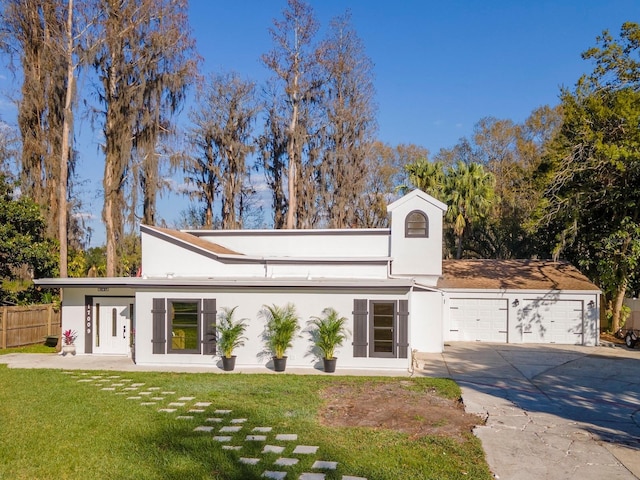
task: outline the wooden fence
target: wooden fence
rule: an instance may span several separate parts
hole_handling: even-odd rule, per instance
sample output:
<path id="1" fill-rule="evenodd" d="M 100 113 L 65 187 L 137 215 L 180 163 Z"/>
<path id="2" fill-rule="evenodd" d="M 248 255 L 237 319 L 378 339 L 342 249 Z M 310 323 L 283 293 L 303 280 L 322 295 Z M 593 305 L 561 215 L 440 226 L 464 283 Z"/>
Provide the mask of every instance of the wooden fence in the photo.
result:
<path id="1" fill-rule="evenodd" d="M 59 337 L 61 333 L 61 315 L 59 309 L 54 308 L 54 304 L 39 305 L 0 307 L 0 349 L 40 343 L 44 343 L 46 336 L 54 336 Z"/>

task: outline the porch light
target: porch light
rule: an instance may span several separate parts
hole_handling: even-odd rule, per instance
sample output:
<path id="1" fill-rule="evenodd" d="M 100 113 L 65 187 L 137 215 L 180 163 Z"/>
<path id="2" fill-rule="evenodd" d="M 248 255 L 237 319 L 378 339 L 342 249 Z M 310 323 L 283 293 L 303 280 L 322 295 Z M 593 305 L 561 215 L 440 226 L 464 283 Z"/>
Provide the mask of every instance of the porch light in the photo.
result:
<path id="1" fill-rule="evenodd" d="M 588 305 L 589 308 L 592 309 L 595 307 L 595 302 L 592 300 L 590 300 L 587 305 Z"/>
<path id="2" fill-rule="evenodd" d="M 519 301 L 520 300 L 516 299 L 512 302 L 512 306 L 515 307 L 519 306 Z"/>

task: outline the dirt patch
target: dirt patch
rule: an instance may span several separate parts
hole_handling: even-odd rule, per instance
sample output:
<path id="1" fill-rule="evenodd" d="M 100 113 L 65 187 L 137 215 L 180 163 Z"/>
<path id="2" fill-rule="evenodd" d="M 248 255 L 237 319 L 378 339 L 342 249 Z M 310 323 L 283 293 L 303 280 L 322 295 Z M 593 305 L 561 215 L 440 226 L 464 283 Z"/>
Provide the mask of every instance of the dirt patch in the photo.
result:
<path id="1" fill-rule="evenodd" d="M 484 423 L 480 416 L 465 413 L 462 402 L 443 398 L 437 395 L 435 390 L 418 390 L 412 387 L 413 383 L 408 381 L 383 383 L 368 383 L 361 385 L 334 385 L 324 390 L 321 394 L 326 402 L 320 413 L 320 421 L 327 426 L 364 427 L 396 430 L 406 433 L 415 438 L 426 436 L 447 436 L 461 441 L 476 426 Z"/>

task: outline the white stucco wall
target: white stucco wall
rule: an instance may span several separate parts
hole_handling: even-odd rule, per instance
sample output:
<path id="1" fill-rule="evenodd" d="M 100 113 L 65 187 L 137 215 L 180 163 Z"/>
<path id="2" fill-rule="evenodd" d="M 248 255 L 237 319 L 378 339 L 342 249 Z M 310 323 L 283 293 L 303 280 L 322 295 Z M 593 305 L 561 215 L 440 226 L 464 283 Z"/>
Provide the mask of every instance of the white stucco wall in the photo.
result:
<path id="1" fill-rule="evenodd" d="M 197 291 L 150 291 L 138 292 L 136 300 L 136 362 L 143 364 L 171 364 L 218 365 L 219 357 L 194 354 L 153 354 L 151 341 L 152 333 L 151 307 L 153 298 L 183 299 L 215 298 L 218 311 L 223 307 L 238 307 L 235 312 L 236 318 L 247 318 L 249 326 L 245 334 L 247 338 L 245 345 L 234 352 L 237 356 L 236 365 L 255 367 L 264 366 L 271 360 L 271 355 L 264 351 L 263 335 L 265 320 L 259 314 L 265 304 L 283 306 L 289 302 L 293 302 L 301 319 L 302 330 L 287 353 L 289 366 L 314 368 L 322 364 L 311 352 L 312 345 L 309 333 L 304 331 L 308 327 L 307 323 L 312 316 L 320 316 L 324 308 L 333 307 L 348 320 L 349 335 L 343 346 L 336 351 L 339 367 L 348 368 L 405 369 L 410 366 L 410 354 L 406 358 L 353 358 L 353 302 L 355 298 L 365 298 L 369 300 L 397 300 L 409 298 L 409 293 L 378 293 L 348 292 L 337 290 L 324 290 L 320 292 L 294 292 L 290 290 L 267 291 L 259 289 L 215 292 L 202 289 Z M 439 293 L 431 300 L 418 300 L 410 303 L 416 306 L 416 321 L 410 311 L 410 349 L 423 346 L 441 352 L 441 342 L 435 342 L 433 334 L 428 334 L 420 345 L 413 346 L 412 331 L 414 327 L 420 335 L 437 327 L 439 320 L 426 313 L 433 303 L 439 303 Z M 414 293 L 412 298 L 430 293 Z"/>
<path id="2" fill-rule="evenodd" d="M 323 262 L 302 259 L 294 262 L 281 262 L 267 258 L 263 259 L 257 258 L 246 261 L 237 261 L 212 258 L 211 254 L 190 250 L 174 243 L 143 232 L 142 237 L 142 274 L 148 278 L 193 277 L 216 278 L 286 278 L 387 278 L 388 271 L 387 252 L 380 256 L 381 260 L 376 262 L 355 261 Z M 347 259 L 342 255 L 342 251 L 335 251 L 333 255 Z M 278 243 L 279 238 L 271 238 L 270 243 Z M 378 240 L 387 236 L 373 236 Z M 299 237 L 299 240 L 308 240 L 308 237 Z"/>
<path id="3" fill-rule="evenodd" d="M 106 289 L 92 288 L 64 288 L 61 316 L 62 314 L 62 331 L 69 329 L 74 330 L 79 334 L 75 342 L 77 354 L 84 354 L 86 348 L 85 339 L 86 328 L 85 305 L 85 296 L 92 296 L 96 299 L 106 297 L 130 297 L 133 304 L 135 293 L 133 289 L 119 288 L 110 288 Z"/>
<path id="4" fill-rule="evenodd" d="M 278 257 L 383 257 L 389 256 L 389 229 L 360 229 L 340 230 L 335 230 L 247 230 L 225 231 L 188 231 L 201 238 L 206 239 L 242 254 L 255 256 Z"/>
<path id="5" fill-rule="evenodd" d="M 433 198 L 434 204 L 424 199 L 430 197 L 421 192 L 415 191 L 388 206 L 391 213 L 391 241 L 390 250 L 392 259 L 391 270 L 392 275 L 415 276 L 440 276 L 442 272 L 442 238 L 443 212 L 442 205 Z M 429 238 L 416 237 L 412 238 L 405 237 L 405 220 L 408 214 L 416 209 L 426 214 L 429 226 Z"/>
<path id="6" fill-rule="evenodd" d="M 414 291 L 410 298 L 409 306 L 410 316 L 410 338 L 411 348 L 424 353 L 437 353 L 442 352 L 444 343 L 442 318 L 444 297 L 441 292 Z"/>

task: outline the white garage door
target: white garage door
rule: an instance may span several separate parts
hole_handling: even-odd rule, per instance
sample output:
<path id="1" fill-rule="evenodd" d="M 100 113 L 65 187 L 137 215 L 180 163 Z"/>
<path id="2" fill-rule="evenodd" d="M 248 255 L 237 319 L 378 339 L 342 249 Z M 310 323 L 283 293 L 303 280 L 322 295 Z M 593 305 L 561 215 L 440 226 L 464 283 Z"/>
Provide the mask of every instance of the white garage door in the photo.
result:
<path id="1" fill-rule="evenodd" d="M 501 299 L 489 299 L 455 298 L 450 300 L 450 324 L 449 339 L 453 341 L 479 341 L 507 343 L 507 329 L 508 309 L 507 300 Z"/>
<path id="2" fill-rule="evenodd" d="M 583 302 L 578 300 L 558 300 L 524 299 L 522 310 L 518 314 L 518 320 L 521 325 L 523 342 L 529 343 L 583 344 Z"/>

